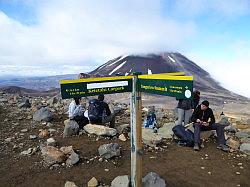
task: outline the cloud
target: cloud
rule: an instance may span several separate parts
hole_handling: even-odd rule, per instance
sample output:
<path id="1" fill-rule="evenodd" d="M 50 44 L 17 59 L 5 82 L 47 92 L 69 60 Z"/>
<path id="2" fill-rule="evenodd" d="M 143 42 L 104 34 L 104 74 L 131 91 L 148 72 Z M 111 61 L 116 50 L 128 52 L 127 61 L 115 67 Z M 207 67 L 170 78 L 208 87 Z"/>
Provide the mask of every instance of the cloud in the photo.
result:
<path id="1" fill-rule="evenodd" d="M 249 62 L 250 56 L 249 52 L 250 50 L 250 41 L 234 41 L 229 48 L 234 52 L 233 55 L 230 55 L 230 51 L 228 51 L 228 57 L 225 52 L 225 56 L 221 56 L 210 54 L 209 56 L 205 56 L 201 54 L 191 53 L 187 54 L 188 57 L 194 61 L 204 69 L 209 72 L 212 77 L 216 80 L 220 82 L 221 85 L 229 90 L 244 96 L 250 98 L 249 78 L 250 66 L 250 60 Z"/>
<path id="2" fill-rule="evenodd" d="M 110 59 L 125 53 L 148 52 L 175 50 L 181 47 L 187 38 L 191 37 L 195 32 L 195 25 L 189 22 L 182 23 L 169 19 L 165 19 L 161 13 L 161 5 L 160 1 L 149 1 L 146 3 L 141 0 L 134 1 L 130 0 L 125 2 L 120 0 L 98 1 L 94 0 L 84 1 L 78 1 L 74 0 L 69 3 L 65 0 L 58 1 L 43 1 L 43 3 L 35 3 L 31 1 L 32 6 L 36 11 L 37 20 L 35 25 L 25 25 L 15 20 L 0 12 L 0 54 L 0 64 L 38 65 L 53 64 L 78 65 L 96 65 Z"/>
<path id="3" fill-rule="evenodd" d="M 178 0 L 174 6 L 174 11 L 178 14 L 189 16 L 195 16 L 207 14 L 213 15 L 217 17 L 229 18 L 241 16 L 249 13 L 250 8 L 250 4 L 249 0 Z"/>

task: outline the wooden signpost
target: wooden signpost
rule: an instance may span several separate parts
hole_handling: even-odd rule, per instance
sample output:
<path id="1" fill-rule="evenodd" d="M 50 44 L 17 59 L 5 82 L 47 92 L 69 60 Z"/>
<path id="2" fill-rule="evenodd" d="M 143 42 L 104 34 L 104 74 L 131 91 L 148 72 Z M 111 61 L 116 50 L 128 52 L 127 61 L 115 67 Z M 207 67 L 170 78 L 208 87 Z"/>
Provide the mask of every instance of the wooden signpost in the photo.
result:
<path id="1" fill-rule="evenodd" d="M 142 187 L 142 153 L 143 155 L 142 146 L 142 120 L 141 111 L 142 107 L 141 92 L 161 95 L 166 96 L 176 97 L 178 99 L 189 99 L 192 97 L 193 83 L 193 76 L 183 76 L 186 74 L 183 72 L 175 72 L 173 73 L 158 74 L 144 75 L 134 74 L 131 76 L 103 77 L 99 78 L 90 78 L 74 80 L 61 80 L 60 82 L 62 99 L 66 99 L 70 98 L 79 97 L 92 96 L 102 94 L 110 94 L 117 93 L 130 92 L 131 94 L 130 107 L 131 115 L 131 183 L 132 187 Z"/>

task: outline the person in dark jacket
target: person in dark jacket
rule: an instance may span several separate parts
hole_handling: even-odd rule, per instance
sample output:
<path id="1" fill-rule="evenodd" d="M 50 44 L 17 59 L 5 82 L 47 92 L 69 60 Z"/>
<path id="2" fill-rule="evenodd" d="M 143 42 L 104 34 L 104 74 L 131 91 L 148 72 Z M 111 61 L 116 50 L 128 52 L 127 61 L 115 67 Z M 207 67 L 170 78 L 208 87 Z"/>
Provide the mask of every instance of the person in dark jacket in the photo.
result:
<path id="1" fill-rule="evenodd" d="M 225 151 L 229 151 L 229 147 L 226 145 L 224 131 L 224 126 L 218 123 L 215 123 L 215 118 L 213 112 L 211 108 L 209 108 L 209 102 L 206 100 L 205 100 L 200 104 L 202 105 L 198 105 L 196 109 L 195 109 L 191 118 L 192 122 L 194 122 L 194 150 L 198 151 L 200 148 L 200 132 L 203 131 L 212 130 L 216 130 L 218 141 L 219 146 L 217 148 L 222 150 Z"/>
<path id="2" fill-rule="evenodd" d="M 186 126 L 190 121 L 190 117 L 192 116 L 193 108 L 194 108 L 193 105 L 193 100 L 191 99 L 179 99 L 178 102 L 177 108 L 178 120 L 176 121 L 176 125 L 182 125 L 183 120 L 184 122 L 184 126 Z"/>
<path id="3" fill-rule="evenodd" d="M 110 127 L 113 128 L 114 128 L 115 124 L 115 115 L 111 113 L 110 109 L 108 105 L 104 100 L 104 96 L 103 94 L 99 94 L 97 101 L 96 99 L 91 100 L 90 103 L 93 101 L 94 101 L 96 106 L 95 105 L 97 111 L 92 113 L 93 109 L 91 109 L 91 104 L 89 105 L 88 110 L 88 116 L 90 120 L 90 123 L 94 123 L 101 124 L 110 123 Z M 94 120 L 90 119 L 92 118 L 96 119 Z"/>
<path id="4" fill-rule="evenodd" d="M 193 109 L 194 109 L 199 105 L 200 99 L 200 91 L 196 90 L 193 92 Z"/>

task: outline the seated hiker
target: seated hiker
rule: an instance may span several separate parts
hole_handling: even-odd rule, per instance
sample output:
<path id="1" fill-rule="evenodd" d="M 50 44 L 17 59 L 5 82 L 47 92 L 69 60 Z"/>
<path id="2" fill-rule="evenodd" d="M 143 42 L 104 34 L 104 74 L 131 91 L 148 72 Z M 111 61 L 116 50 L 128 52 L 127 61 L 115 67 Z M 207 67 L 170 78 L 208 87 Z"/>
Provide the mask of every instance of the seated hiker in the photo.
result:
<path id="1" fill-rule="evenodd" d="M 198 151 L 200 148 L 200 142 L 201 144 L 200 136 L 200 132 L 203 131 L 212 130 L 216 130 L 218 141 L 219 146 L 217 148 L 222 150 L 225 151 L 229 151 L 229 147 L 226 145 L 224 131 L 224 126 L 218 123 L 215 123 L 215 118 L 213 112 L 211 108 L 209 108 L 209 102 L 206 100 L 205 100 L 200 104 L 202 105 L 198 105 L 193 114 L 191 118 L 192 122 L 194 122 L 194 150 Z"/>
<path id="2" fill-rule="evenodd" d="M 74 101 L 73 99 L 69 106 L 69 112 L 68 110 L 69 115 L 69 119 L 74 120 L 77 122 L 80 128 L 81 129 L 82 129 L 84 125 L 88 124 L 89 122 L 88 118 L 85 117 L 83 111 L 82 105 L 80 104 L 81 98 L 74 98 Z"/>
<path id="3" fill-rule="evenodd" d="M 156 124 L 157 126 L 156 120 L 155 109 L 153 108 L 151 109 L 149 109 L 148 113 L 145 120 L 144 121 L 143 126 L 144 124 L 144 128 L 149 128 L 154 129 L 154 132 L 157 132 L 157 129 Z"/>
<path id="4" fill-rule="evenodd" d="M 115 122 L 115 115 L 111 113 L 111 112 L 107 103 L 105 102 L 104 101 L 104 95 L 102 94 L 98 96 L 98 99 L 93 99 L 89 101 L 88 112 L 88 117 L 90 121 L 90 123 L 95 124 L 101 124 L 110 123 L 110 127 L 113 128 L 114 128 Z"/>

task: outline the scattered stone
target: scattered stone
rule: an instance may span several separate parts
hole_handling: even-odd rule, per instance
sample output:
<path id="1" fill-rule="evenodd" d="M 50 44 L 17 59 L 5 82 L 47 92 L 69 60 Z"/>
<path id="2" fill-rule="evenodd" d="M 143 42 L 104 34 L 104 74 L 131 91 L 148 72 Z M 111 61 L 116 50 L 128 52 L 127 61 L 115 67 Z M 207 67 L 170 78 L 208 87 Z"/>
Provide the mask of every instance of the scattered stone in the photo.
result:
<path id="1" fill-rule="evenodd" d="M 208 174 L 211 175 L 212 174 L 209 170 Z"/>
<path id="2" fill-rule="evenodd" d="M 76 135 L 78 135 L 79 131 L 79 126 L 77 122 L 73 120 L 68 120 L 70 119 L 64 121 L 64 123 L 65 125 L 63 133 L 63 137 L 68 137 Z"/>
<path id="3" fill-rule="evenodd" d="M 232 139 L 234 138 L 229 138 L 226 142 L 227 145 L 231 148 L 235 150 L 239 150 L 238 149 L 240 145 L 240 142 L 236 140 Z"/>
<path id="4" fill-rule="evenodd" d="M 165 180 L 164 180 L 161 178 L 160 177 L 157 173 L 153 172 L 148 173 L 142 180 L 143 184 L 143 187 L 166 187 L 166 185 Z"/>
<path id="5" fill-rule="evenodd" d="M 243 143 L 242 145 L 241 143 L 240 150 L 240 151 L 248 153 L 250 153 L 250 143 Z"/>
<path id="6" fill-rule="evenodd" d="M 77 186 L 74 182 L 68 181 L 67 181 L 64 186 L 65 187 L 77 187 Z"/>
<path id="7" fill-rule="evenodd" d="M 99 160 L 99 162 L 103 162 L 103 158 L 101 158 L 103 157 L 99 158 L 98 162 Z"/>
<path id="8" fill-rule="evenodd" d="M 26 133 L 24 132 L 28 132 L 28 129 L 22 129 L 21 132 Z"/>
<path id="9" fill-rule="evenodd" d="M 32 139 L 36 139 L 38 137 L 35 135 L 30 135 L 29 138 Z"/>
<path id="10" fill-rule="evenodd" d="M 166 139 L 170 139 L 172 138 L 174 134 L 172 130 L 175 125 L 175 123 L 171 122 L 169 123 L 167 123 L 162 126 L 162 127 L 158 129 L 158 134 L 162 136 L 162 137 Z"/>
<path id="11" fill-rule="evenodd" d="M 204 168 L 206 167 L 201 167 L 202 170 L 206 169 Z"/>
<path id="12" fill-rule="evenodd" d="M 60 168 L 60 165 L 58 164 L 53 164 L 50 168 L 50 170 L 56 169 Z"/>
<path id="13" fill-rule="evenodd" d="M 79 155 L 77 154 L 73 151 L 69 157 L 66 161 L 66 165 L 70 166 L 75 164 L 78 163 L 79 159 Z"/>
<path id="14" fill-rule="evenodd" d="M 51 128 L 47 130 L 50 132 L 48 133 L 52 133 L 57 131 L 56 130 Z"/>
<path id="15" fill-rule="evenodd" d="M 108 172 L 110 170 L 108 169 L 104 169 L 104 171 Z"/>
<path id="16" fill-rule="evenodd" d="M 41 138 L 44 138 L 49 136 L 49 131 L 46 129 L 43 130 L 42 129 L 38 136 Z"/>
<path id="17" fill-rule="evenodd" d="M 33 120 L 38 121 L 43 121 L 48 122 L 52 120 L 52 114 L 48 108 L 44 107 L 42 107 L 42 108 L 36 111 L 33 116 Z"/>
<path id="18" fill-rule="evenodd" d="M 97 187 L 99 183 L 95 177 L 93 177 L 87 184 L 88 187 Z"/>
<path id="19" fill-rule="evenodd" d="M 66 157 L 64 153 L 57 148 L 56 148 L 52 146 L 45 146 L 41 148 L 41 152 L 45 162 L 50 165 L 57 163 L 63 163 L 66 159 Z"/>
<path id="20" fill-rule="evenodd" d="M 120 134 L 122 135 L 119 135 L 119 140 L 126 142 L 125 141 L 127 140 L 124 134 Z"/>
<path id="21" fill-rule="evenodd" d="M 56 146 L 56 142 L 54 138 L 49 138 L 49 140 L 48 138 L 46 142 L 48 146 Z"/>
<path id="22" fill-rule="evenodd" d="M 12 138 L 6 138 L 5 141 L 7 142 L 11 142 Z"/>
<path id="23" fill-rule="evenodd" d="M 26 99 L 26 101 L 19 104 L 18 107 L 21 108 L 31 108 L 31 102 L 30 104 L 29 99 Z"/>
<path id="24" fill-rule="evenodd" d="M 21 152 L 20 155 L 30 155 L 34 154 L 37 150 L 37 148 L 35 147 L 33 148 L 29 148 L 28 150 L 24 151 Z"/>
<path id="25" fill-rule="evenodd" d="M 98 151 L 100 156 L 105 158 L 107 159 L 111 158 L 115 156 L 120 156 L 120 152 L 119 145 L 116 143 L 109 143 L 111 144 L 107 144 L 101 145 L 98 149 Z"/>
<path id="26" fill-rule="evenodd" d="M 117 134 L 117 130 L 113 128 L 105 127 L 107 126 L 98 125 L 90 124 L 86 124 L 88 125 L 84 126 L 84 130 L 88 133 L 90 134 L 94 134 L 100 136 L 115 136 Z"/>
<path id="27" fill-rule="evenodd" d="M 157 133 L 155 133 L 154 134 L 153 129 L 150 129 L 142 128 L 142 139 L 143 143 L 149 146 L 155 147 L 156 146 L 160 143 L 161 143 L 163 139 L 162 136 Z"/>
<path id="28" fill-rule="evenodd" d="M 240 172 L 236 172 L 237 175 L 240 175 Z"/>
<path id="29" fill-rule="evenodd" d="M 121 176 L 117 176 L 111 183 L 111 187 L 129 187 L 130 185 L 130 179 L 128 175 L 125 175 Z"/>

